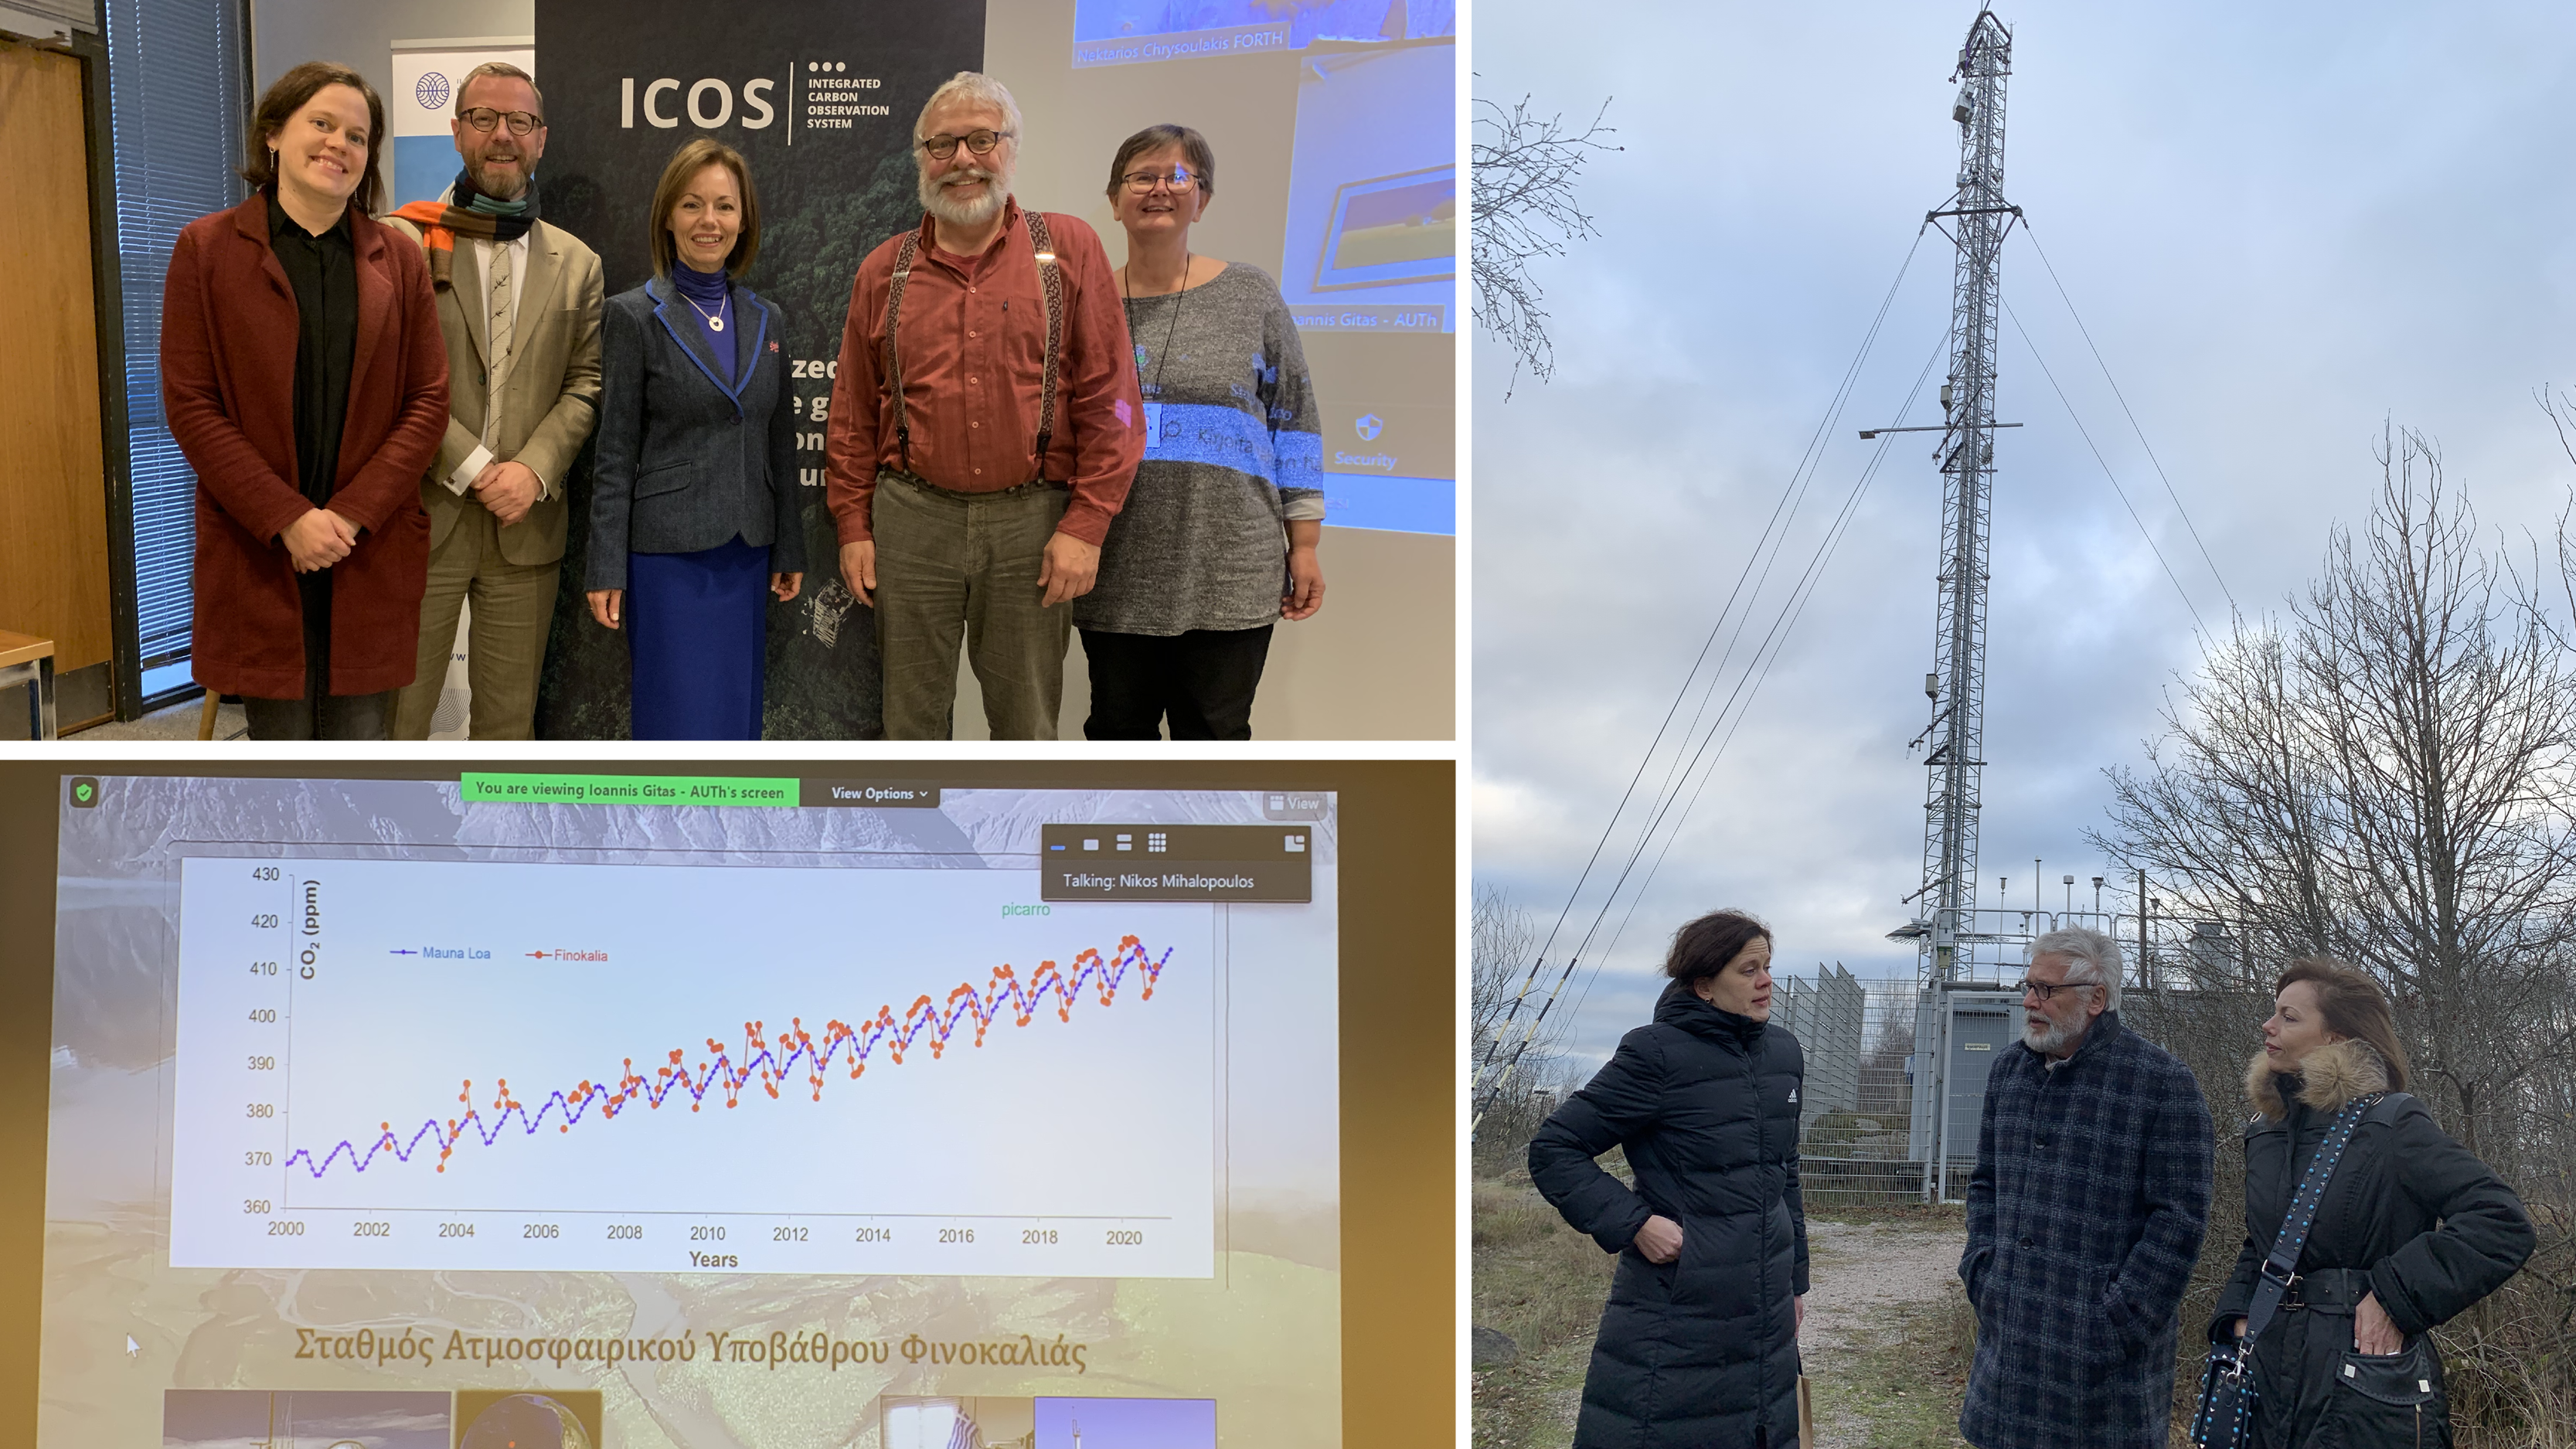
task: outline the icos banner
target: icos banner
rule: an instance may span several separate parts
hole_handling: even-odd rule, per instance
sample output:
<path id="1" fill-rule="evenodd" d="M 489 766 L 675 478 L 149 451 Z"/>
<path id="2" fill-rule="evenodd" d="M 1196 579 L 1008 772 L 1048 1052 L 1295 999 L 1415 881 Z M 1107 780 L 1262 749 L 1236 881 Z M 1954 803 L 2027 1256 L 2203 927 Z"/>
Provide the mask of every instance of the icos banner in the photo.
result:
<path id="1" fill-rule="evenodd" d="M 871 616 L 838 580 L 836 539 L 824 501 L 822 441 L 831 380 L 852 281 L 862 257 L 888 237 L 919 222 L 910 126 L 932 90 L 956 71 L 980 68 L 984 51 L 984 0 L 940 0 L 905 6 L 786 0 L 729 8 L 670 0 L 536 0 L 536 45 L 549 117 L 549 145 L 539 173 L 544 214 L 598 251 L 612 296 L 650 278 L 650 199 L 664 165 L 682 142 L 710 135 L 744 154 L 755 182 L 763 235 L 759 262 L 743 281 L 785 312 L 790 394 L 796 402 L 808 567 L 802 596 L 770 608 L 765 723 L 769 738 L 879 738 L 879 674 Z M 571 483 L 573 523 L 540 699 L 538 733 L 549 738 L 619 738 L 629 733 L 626 639 L 591 622 L 583 593 L 590 472 L 586 454 Z"/>

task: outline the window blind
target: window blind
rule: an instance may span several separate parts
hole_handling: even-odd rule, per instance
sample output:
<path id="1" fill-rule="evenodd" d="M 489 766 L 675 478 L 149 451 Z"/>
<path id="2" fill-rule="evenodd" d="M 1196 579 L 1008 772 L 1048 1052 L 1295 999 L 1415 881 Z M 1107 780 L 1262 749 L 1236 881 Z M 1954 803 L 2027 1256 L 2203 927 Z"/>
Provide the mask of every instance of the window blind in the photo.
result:
<path id="1" fill-rule="evenodd" d="M 239 0 L 104 0 L 122 299 L 140 666 L 147 671 L 187 659 L 191 642 L 194 476 L 167 429 L 162 403 L 159 352 L 164 278 L 178 232 L 192 220 L 237 203 L 247 192 L 236 174 L 247 110 L 244 20 Z"/>

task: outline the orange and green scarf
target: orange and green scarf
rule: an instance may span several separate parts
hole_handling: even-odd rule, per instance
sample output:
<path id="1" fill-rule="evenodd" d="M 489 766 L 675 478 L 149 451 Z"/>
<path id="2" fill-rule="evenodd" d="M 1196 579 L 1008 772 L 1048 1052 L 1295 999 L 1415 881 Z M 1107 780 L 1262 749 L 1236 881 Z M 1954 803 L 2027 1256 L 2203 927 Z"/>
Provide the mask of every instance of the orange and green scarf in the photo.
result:
<path id="1" fill-rule="evenodd" d="M 434 289 L 452 288 L 454 245 L 460 235 L 507 243 L 524 235 L 540 217 L 534 180 L 520 199 L 504 202 L 484 195 L 474 187 L 469 173 L 459 172 L 448 202 L 429 200 L 410 203 L 397 209 L 392 215 L 419 226 L 427 253 Z"/>

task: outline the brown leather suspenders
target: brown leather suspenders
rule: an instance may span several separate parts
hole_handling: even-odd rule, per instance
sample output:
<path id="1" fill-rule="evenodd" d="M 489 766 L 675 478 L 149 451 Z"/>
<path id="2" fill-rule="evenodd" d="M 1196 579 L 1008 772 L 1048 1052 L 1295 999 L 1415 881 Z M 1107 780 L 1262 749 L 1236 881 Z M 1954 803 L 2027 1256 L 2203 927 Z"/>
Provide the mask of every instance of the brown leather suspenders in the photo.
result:
<path id="1" fill-rule="evenodd" d="M 902 298 L 918 248 L 918 229 L 905 234 L 899 245 L 890 282 L 885 329 L 885 373 L 892 396 L 899 450 L 899 466 L 904 473 L 910 474 L 908 419 L 897 345 L 897 327 Z"/>
<path id="2" fill-rule="evenodd" d="M 1037 479 L 1043 482 L 1052 436 L 1063 322 L 1063 282 L 1047 226 L 1041 212 L 1030 210 L 1023 212 L 1033 246 L 1046 303 L 1047 323 L 1040 416 L 1035 448 Z"/>
<path id="3" fill-rule="evenodd" d="M 1040 212 L 1024 209 L 1023 216 L 1034 249 L 1045 301 L 1047 319 L 1040 415 L 1034 452 L 1039 482 L 1043 481 L 1052 438 L 1063 324 L 1063 282 L 1048 227 Z M 897 341 L 900 310 L 910 271 L 918 250 L 918 229 L 900 240 L 890 283 L 885 324 L 885 376 L 892 395 L 901 470 L 910 475 L 908 418 Z"/>

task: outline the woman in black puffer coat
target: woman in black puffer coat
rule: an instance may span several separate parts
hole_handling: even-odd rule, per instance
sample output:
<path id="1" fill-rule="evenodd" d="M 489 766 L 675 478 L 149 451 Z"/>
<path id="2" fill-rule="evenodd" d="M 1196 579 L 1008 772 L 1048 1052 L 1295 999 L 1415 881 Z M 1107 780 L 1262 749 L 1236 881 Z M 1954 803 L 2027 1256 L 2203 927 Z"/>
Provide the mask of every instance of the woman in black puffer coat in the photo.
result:
<path id="1" fill-rule="evenodd" d="M 1771 1024 L 1770 931 L 1743 912 L 1719 911 L 1688 924 L 1676 934 L 1653 1024 L 1628 1033 L 1611 1062 L 1543 1124 L 1528 1149 L 1532 1181 L 1569 1223 L 1620 1257 L 1588 1372 L 1575 1437 L 1577 1449 L 1787 1449 L 1798 1440 L 1796 1333 L 1809 1276 L 1797 1152 L 1803 1057 L 1792 1033 Z M 1613 1146 L 1622 1147 L 1636 1179 L 1633 1190 L 1593 1162 Z"/>
<path id="2" fill-rule="evenodd" d="M 2265 1048 L 2249 1066 L 2245 1090 L 2258 1112 L 2245 1131 L 2248 1236 L 2210 1324 L 2213 1342 L 2241 1334 L 2260 1271 L 2316 1150 L 2345 1104 L 2373 1093 L 2386 1093 L 2363 1115 L 2334 1171 L 2295 1269 L 2299 1279 L 2252 1349 L 2259 1395 L 2253 1428 L 2259 1449 L 2299 1446 L 2444 1446 L 2451 1442 L 2439 1352 L 2425 1334 L 2500 1287 L 2533 1251 L 2535 1236 L 2516 1194 L 2437 1125 L 2421 1102 L 2404 1092 L 2407 1065 L 2384 993 L 2369 975 L 2340 962 L 2316 958 L 2293 963 L 2279 980 L 2275 1015 L 2264 1024 Z"/>

